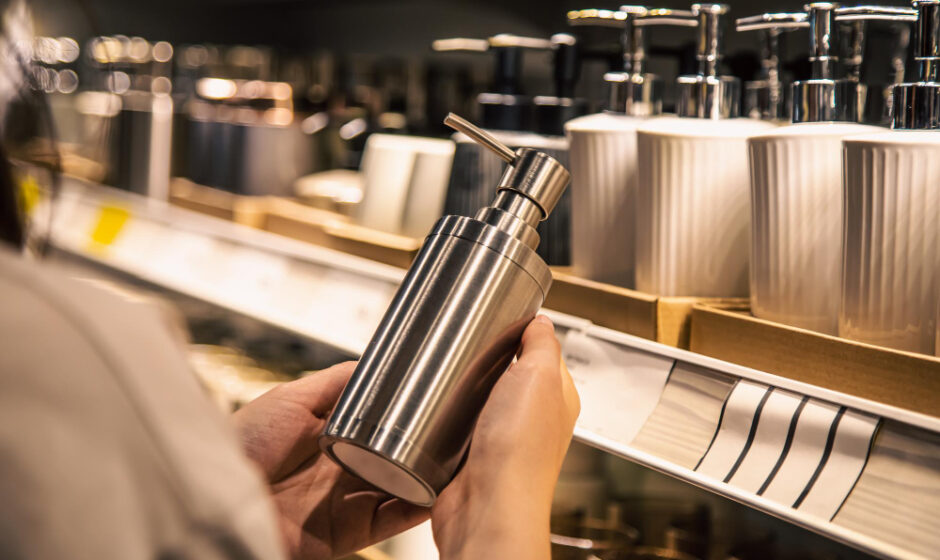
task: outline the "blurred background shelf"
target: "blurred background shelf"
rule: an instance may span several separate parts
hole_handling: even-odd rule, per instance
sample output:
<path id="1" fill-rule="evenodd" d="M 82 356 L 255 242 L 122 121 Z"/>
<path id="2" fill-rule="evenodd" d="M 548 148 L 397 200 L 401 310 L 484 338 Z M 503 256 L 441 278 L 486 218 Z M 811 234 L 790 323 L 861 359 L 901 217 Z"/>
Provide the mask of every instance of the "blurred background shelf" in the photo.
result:
<path id="1" fill-rule="evenodd" d="M 929 530 L 940 508 L 940 419 L 739 366 L 599 326 L 586 318 L 546 310 L 555 322 L 563 351 L 583 401 L 575 438 L 611 455 L 621 457 L 878 557 L 927 558 L 940 546 L 940 536 Z M 105 187 L 67 177 L 54 206 L 53 248 L 59 253 L 254 320 L 277 330 L 334 349 L 333 357 L 354 357 L 360 354 L 403 277 L 403 270 Z"/>

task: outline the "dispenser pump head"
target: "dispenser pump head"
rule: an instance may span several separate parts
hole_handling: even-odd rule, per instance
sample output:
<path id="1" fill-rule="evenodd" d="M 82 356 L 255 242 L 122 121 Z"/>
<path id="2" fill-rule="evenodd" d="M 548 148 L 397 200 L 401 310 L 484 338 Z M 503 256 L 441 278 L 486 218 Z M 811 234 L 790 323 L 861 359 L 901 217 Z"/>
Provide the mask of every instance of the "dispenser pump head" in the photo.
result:
<path id="1" fill-rule="evenodd" d="M 729 8 L 724 4 L 702 4 L 693 4 L 691 12 L 684 12 L 672 10 L 653 10 L 638 20 L 637 25 L 644 26 L 655 25 L 659 22 L 697 28 L 696 55 L 699 68 L 696 75 L 680 76 L 677 81 L 678 88 L 677 111 L 678 116 L 714 119 L 736 117 L 740 111 L 740 82 L 734 77 L 719 75 L 719 64 L 722 57 L 722 37 L 725 18 Z"/>
<path id="2" fill-rule="evenodd" d="M 626 4 L 616 11 L 589 9 L 568 12 L 568 24 L 574 26 L 593 26 L 621 28 L 622 32 L 623 71 L 609 72 L 604 75 L 604 80 L 608 84 L 609 92 L 607 111 L 635 116 L 650 116 L 662 113 L 662 81 L 657 75 L 645 73 L 646 45 L 643 28 L 637 25 L 637 20 L 649 12 L 647 7 Z"/>
<path id="3" fill-rule="evenodd" d="M 451 112 L 444 120 L 445 124 L 466 135 L 481 145 L 487 148 L 509 164 L 498 184 L 496 197 L 491 206 L 481 210 L 477 218 L 491 223 L 518 237 L 534 248 L 538 243 L 538 236 L 534 229 L 540 221 L 545 220 L 556 206 L 570 180 L 570 175 L 566 168 L 555 159 L 540 151 L 528 148 L 511 149 L 488 133 Z"/>
<path id="4" fill-rule="evenodd" d="M 737 31 L 759 31 L 761 41 L 761 63 L 762 69 L 760 79 L 746 83 L 746 100 L 745 115 L 759 118 L 770 119 L 780 119 L 786 114 L 785 93 L 781 73 L 780 62 L 783 36 L 785 32 L 801 28 L 808 27 L 807 14 L 803 12 L 794 13 L 768 13 L 737 19 L 736 24 Z"/>
<path id="5" fill-rule="evenodd" d="M 437 52 L 456 52 L 489 53 L 494 55 L 493 80 L 489 91 L 477 95 L 477 102 L 480 107 L 484 126 L 488 128 L 507 130 L 526 130 L 530 128 L 529 115 L 532 102 L 531 97 L 523 95 L 522 80 L 523 53 L 527 50 L 551 51 L 553 46 L 550 40 L 506 34 L 499 34 L 486 39 L 477 39 L 457 38 L 436 40 L 432 44 L 432 49 Z"/>
<path id="6" fill-rule="evenodd" d="M 915 0 L 913 4 L 917 18 L 914 41 L 914 58 L 918 66 L 918 82 L 894 85 L 893 93 L 893 129 L 940 129 L 940 0 Z"/>
<path id="7" fill-rule="evenodd" d="M 861 86 L 855 79 L 839 78 L 840 60 L 837 51 L 839 41 L 837 36 L 838 28 L 837 23 L 858 23 L 866 21 L 913 21 L 914 13 L 911 9 L 880 6 L 864 6 L 842 7 L 835 3 L 819 2 L 805 5 L 809 26 L 811 79 L 795 82 L 793 89 L 793 122 L 858 121 L 861 113 L 860 102 L 863 98 L 859 94 Z"/>

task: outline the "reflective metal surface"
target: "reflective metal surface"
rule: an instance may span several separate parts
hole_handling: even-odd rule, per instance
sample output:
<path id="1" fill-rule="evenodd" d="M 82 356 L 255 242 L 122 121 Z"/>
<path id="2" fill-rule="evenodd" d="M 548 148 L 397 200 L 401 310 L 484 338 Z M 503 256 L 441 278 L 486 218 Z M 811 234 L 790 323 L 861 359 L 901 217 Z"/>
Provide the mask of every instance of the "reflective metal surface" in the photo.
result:
<path id="1" fill-rule="evenodd" d="M 940 0 L 916 0 L 913 4 L 917 14 L 914 42 L 914 58 L 918 65 L 918 82 L 895 85 L 893 92 L 893 129 L 940 129 Z"/>
<path id="2" fill-rule="evenodd" d="M 477 218 L 445 216 L 431 232 L 362 357 L 319 441 L 322 449 L 345 468 L 383 490 L 416 504 L 429 505 L 455 474 L 468 446 L 475 421 L 496 381 L 513 360 L 523 330 L 541 306 L 551 282 L 551 272 L 533 249 L 537 242 L 536 225 L 547 217 L 567 185 L 569 173 L 556 161 L 531 149 L 518 149 L 500 184 L 493 204 L 477 213 Z M 487 137 L 467 122 L 451 120 L 474 138 Z M 510 150 L 491 137 L 486 145 L 503 156 Z"/>
<path id="3" fill-rule="evenodd" d="M 789 114 L 786 98 L 786 89 L 782 80 L 780 63 L 784 33 L 797 29 L 808 27 L 807 15 L 802 12 L 795 13 L 767 13 L 736 20 L 736 31 L 758 31 L 760 35 L 761 61 L 761 79 L 746 82 L 745 87 L 746 93 L 744 115 L 754 118 L 773 120 L 781 119 Z"/>
<path id="4" fill-rule="evenodd" d="M 914 11 L 908 8 L 881 6 L 863 6 L 841 7 L 834 3 L 811 3 L 805 7 L 809 24 L 811 79 L 793 83 L 793 122 L 831 122 L 835 121 L 856 122 L 863 120 L 877 122 L 881 119 L 876 115 L 864 119 L 868 87 L 860 81 L 861 74 L 864 31 L 861 26 L 867 21 L 910 22 L 914 20 Z M 842 31 L 848 45 L 845 60 L 840 60 L 838 52 L 840 42 L 838 22 L 847 27 Z M 846 78 L 838 74 L 844 67 Z"/>
<path id="5" fill-rule="evenodd" d="M 848 80 L 816 79 L 798 81 L 793 84 L 793 122 L 857 122 L 859 113 L 859 84 Z"/>
<path id="6" fill-rule="evenodd" d="M 677 93 L 676 112 L 678 116 L 715 119 L 734 117 L 740 114 L 740 83 L 735 77 L 719 75 L 719 66 L 722 56 L 722 40 L 725 16 L 728 12 L 728 6 L 723 4 L 693 4 L 691 12 L 682 12 L 674 10 L 651 10 L 637 21 L 637 25 L 644 26 L 655 25 L 659 23 L 695 27 L 697 32 L 697 49 L 696 56 L 699 67 L 697 75 L 680 76 L 677 81 Z"/>
<path id="7" fill-rule="evenodd" d="M 858 120 L 859 88 L 856 82 L 836 78 L 838 59 L 837 53 L 838 41 L 835 34 L 837 30 L 834 19 L 838 4 L 818 1 L 805 6 L 809 24 L 810 61 L 812 69 L 811 79 L 798 81 L 793 84 L 793 97 L 792 116 L 793 122 L 820 122 L 843 121 L 854 122 Z"/>
<path id="8" fill-rule="evenodd" d="M 625 5 L 615 12 L 604 10 L 585 10 L 569 12 L 568 17 L 570 25 L 591 25 L 613 27 L 622 27 L 623 72 L 608 72 L 604 77 L 609 89 L 606 111 L 635 116 L 650 116 L 662 113 L 663 83 L 657 75 L 645 72 L 646 52 L 646 44 L 644 26 L 638 24 L 639 19 L 651 12 L 645 6 Z M 676 21 L 663 17 L 647 19 L 647 25 L 675 25 Z M 690 19 L 679 19 L 681 26 L 694 26 L 695 22 Z M 660 16 L 666 10 L 658 10 Z M 691 12 L 684 12 L 687 16 L 691 17 Z"/>

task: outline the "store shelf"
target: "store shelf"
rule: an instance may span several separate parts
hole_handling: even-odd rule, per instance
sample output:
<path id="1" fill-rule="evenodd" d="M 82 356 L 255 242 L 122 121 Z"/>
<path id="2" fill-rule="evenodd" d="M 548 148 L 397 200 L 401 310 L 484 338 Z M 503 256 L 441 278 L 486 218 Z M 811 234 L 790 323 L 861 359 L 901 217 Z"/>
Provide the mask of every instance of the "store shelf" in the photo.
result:
<path id="1" fill-rule="evenodd" d="M 52 243 L 58 249 L 171 290 L 267 322 L 357 356 L 362 351 L 404 275 L 404 270 L 293 240 L 140 197 L 129 193 L 65 178 L 56 203 Z"/>
<path id="2" fill-rule="evenodd" d="M 940 419 L 870 401 L 717 360 L 597 326 L 585 319 L 547 311 L 556 323 L 565 356 L 583 401 L 575 436 L 596 447 L 683 480 L 877 556 L 897 558 L 927 558 L 940 548 L 940 536 L 933 528 L 940 515 Z M 126 193 L 68 180 L 57 203 L 53 243 L 60 250 L 160 286 L 244 314 L 356 355 L 362 352 L 405 271 L 158 203 Z"/>

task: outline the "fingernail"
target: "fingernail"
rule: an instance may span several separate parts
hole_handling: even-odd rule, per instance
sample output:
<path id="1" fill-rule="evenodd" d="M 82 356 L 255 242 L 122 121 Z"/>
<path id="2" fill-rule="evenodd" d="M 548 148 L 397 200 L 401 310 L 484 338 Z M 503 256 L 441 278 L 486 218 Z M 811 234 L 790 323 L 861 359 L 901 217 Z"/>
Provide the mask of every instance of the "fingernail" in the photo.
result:
<path id="1" fill-rule="evenodd" d="M 554 330 L 554 325 L 550 318 L 544 315 L 539 314 L 534 320 L 535 321 L 544 324 L 548 326 Z"/>

